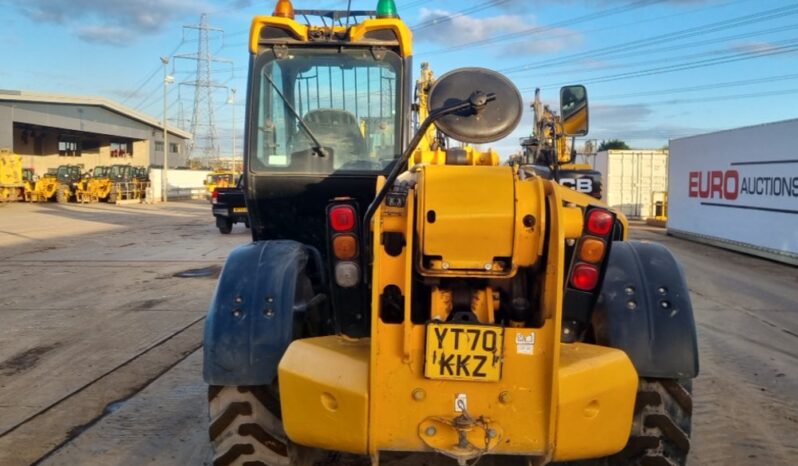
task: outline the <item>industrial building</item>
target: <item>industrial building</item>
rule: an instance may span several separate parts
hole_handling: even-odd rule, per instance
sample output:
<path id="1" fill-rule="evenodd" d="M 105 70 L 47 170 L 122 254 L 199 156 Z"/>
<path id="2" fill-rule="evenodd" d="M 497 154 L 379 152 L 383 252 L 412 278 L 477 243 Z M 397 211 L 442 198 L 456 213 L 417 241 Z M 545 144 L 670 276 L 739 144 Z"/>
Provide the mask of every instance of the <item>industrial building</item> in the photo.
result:
<path id="1" fill-rule="evenodd" d="M 0 90 L 0 147 L 21 156 L 24 168 L 33 168 L 35 174 L 44 173 L 61 165 L 79 165 L 85 171 L 101 165 L 128 164 L 136 166 L 162 166 L 164 157 L 163 128 L 161 121 L 105 98 Z M 169 167 L 185 166 L 188 156 L 187 143 L 191 137 L 190 133 L 168 126 Z"/>

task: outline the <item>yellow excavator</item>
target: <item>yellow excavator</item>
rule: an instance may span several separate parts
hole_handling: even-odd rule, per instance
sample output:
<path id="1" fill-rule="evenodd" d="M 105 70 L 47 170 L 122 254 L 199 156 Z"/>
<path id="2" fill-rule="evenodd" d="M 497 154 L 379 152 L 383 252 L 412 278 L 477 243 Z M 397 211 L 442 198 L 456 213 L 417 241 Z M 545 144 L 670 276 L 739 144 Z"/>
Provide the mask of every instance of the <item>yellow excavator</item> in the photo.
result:
<path id="1" fill-rule="evenodd" d="M 560 116 L 540 100 L 540 89 L 536 89 L 534 101 L 531 106 L 534 114 L 534 123 L 532 135 L 521 139 L 522 152 L 519 157 L 511 159 L 511 163 L 516 163 L 536 172 L 540 176 L 550 177 L 565 186 L 598 199 L 602 199 L 602 180 L 601 173 L 594 170 L 590 164 L 582 163 L 575 163 L 576 155 L 573 136 L 584 134 L 575 132 L 573 128 L 588 128 L 588 111 L 586 90 L 582 87 L 565 87 L 560 99 L 563 104 Z"/>
<path id="2" fill-rule="evenodd" d="M 524 106 L 518 89 L 503 75 L 484 68 L 460 68 L 435 79 L 422 73 L 412 105 L 412 36 L 392 0 L 379 0 L 376 10 L 295 10 L 289 0 L 279 0 L 273 14 L 254 17 L 248 44 L 250 57 L 245 166 L 243 183 L 253 241 L 238 247 L 227 257 L 205 323 L 203 375 L 209 386 L 209 430 L 214 465 L 305 466 L 371 464 L 541 465 L 556 462 L 603 465 L 640 464 L 685 465 L 690 446 L 691 380 L 698 372 L 696 333 L 687 286 L 674 256 L 661 245 L 628 240 L 629 227 L 624 215 L 521 164 L 502 164 L 496 151 L 475 149 L 508 136 L 520 122 Z M 562 136 L 585 135 L 588 121 L 587 92 L 583 86 L 566 86 L 561 92 Z"/>

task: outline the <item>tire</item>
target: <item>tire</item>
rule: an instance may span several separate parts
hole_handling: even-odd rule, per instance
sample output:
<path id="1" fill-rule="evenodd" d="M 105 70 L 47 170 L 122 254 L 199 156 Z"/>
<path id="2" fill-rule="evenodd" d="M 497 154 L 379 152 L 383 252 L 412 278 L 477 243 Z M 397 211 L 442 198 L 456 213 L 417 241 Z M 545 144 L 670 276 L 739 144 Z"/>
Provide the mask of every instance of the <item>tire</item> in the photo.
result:
<path id="1" fill-rule="evenodd" d="M 56 201 L 59 203 L 66 203 L 69 201 L 69 197 L 68 188 L 64 186 L 59 186 L 56 191 Z"/>
<path id="2" fill-rule="evenodd" d="M 683 466 L 687 464 L 687 457 L 690 447 L 692 404 L 692 380 L 680 380 L 641 378 L 639 383 L 632 429 L 629 441 L 622 451 L 609 457 L 594 460 L 565 463 L 574 466 L 619 466 L 624 465 L 647 466 Z"/>
<path id="3" fill-rule="evenodd" d="M 233 221 L 230 219 L 221 217 L 217 217 L 217 226 L 221 234 L 231 234 L 233 227 Z"/>
<path id="4" fill-rule="evenodd" d="M 279 415 L 279 402 L 274 394 L 277 389 L 271 386 L 210 386 L 208 393 L 210 422 L 209 427 L 209 435 L 214 454 L 213 466 L 324 466 L 337 464 L 337 455 L 321 450 L 293 444 L 285 435 Z"/>

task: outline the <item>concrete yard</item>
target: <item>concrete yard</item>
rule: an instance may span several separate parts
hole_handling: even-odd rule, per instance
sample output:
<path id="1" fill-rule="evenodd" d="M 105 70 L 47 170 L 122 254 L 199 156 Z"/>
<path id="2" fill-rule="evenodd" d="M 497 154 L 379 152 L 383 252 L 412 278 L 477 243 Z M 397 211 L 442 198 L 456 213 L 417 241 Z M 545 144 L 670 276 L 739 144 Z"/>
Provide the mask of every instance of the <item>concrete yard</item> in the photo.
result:
<path id="1" fill-rule="evenodd" d="M 201 377 L 201 346 L 203 319 L 221 266 L 232 247 L 250 240 L 249 231 L 237 224 L 232 235 L 219 235 L 205 201 L 160 205 L 113 206 L 109 205 L 10 204 L 0 206 L 0 429 L 0 465 L 208 465 L 210 454 L 206 431 L 206 389 Z M 768 261 L 668 237 L 660 229 L 636 225 L 632 237 L 663 242 L 677 255 L 685 270 L 692 295 L 699 331 L 701 374 L 694 384 L 692 465 L 758 464 L 790 466 L 798 461 L 798 269 Z M 201 268 L 200 276 L 180 277 L 175 274 Z"/>

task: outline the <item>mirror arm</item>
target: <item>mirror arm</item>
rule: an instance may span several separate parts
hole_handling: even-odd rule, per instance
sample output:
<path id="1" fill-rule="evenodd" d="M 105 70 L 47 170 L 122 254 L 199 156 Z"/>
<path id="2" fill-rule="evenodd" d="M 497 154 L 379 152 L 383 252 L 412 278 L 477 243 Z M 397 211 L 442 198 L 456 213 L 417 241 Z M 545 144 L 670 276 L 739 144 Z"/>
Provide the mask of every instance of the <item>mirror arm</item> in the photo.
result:
<path id="1" fill-rule="evenodd" d="M 476 91 L 468 100 L 432 111 L 421 124 L 407 147 L 392 169 L 382 187 L 368 207 L 364 216 L 363 227 L 367 233 L 363 236 L 366 243 L 362 249 L 364 251 L 370 251 L 371 228 L 370 230 L 371 221 L 378 207 L 382 202 L 399 176 L 404 170 L 410 158 L 431 125 L 437 120 L 447 115 L 469 108 L 478 112 L 488 103 L 494 101 L 497 96 L 493 93 L 484 94 Z"/>

